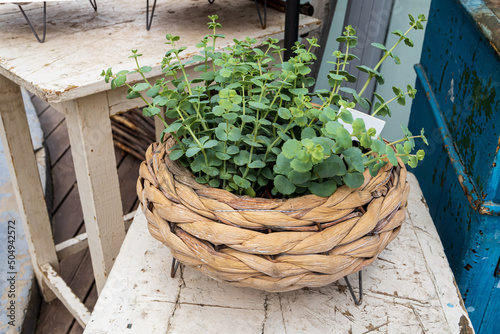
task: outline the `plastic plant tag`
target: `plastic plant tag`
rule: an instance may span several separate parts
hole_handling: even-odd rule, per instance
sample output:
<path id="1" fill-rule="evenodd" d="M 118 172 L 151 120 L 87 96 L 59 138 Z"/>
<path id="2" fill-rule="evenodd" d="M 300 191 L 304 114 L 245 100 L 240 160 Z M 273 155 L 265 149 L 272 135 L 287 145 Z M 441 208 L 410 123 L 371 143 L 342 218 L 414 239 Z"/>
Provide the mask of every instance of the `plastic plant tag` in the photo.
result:
<path id="1" fill-rule="evenodd" d="M 376 135 L 371 138 L 378 138 L 380 135 L 386 123 L 384 120 L 378 118 L 356 110 L 349 108 L 347 109 L 351 112 L 354 120 L 359 118 L 363 119 L 367 130 L 370 128 L 374 128 L 376 131 Z M 340 119 L 337 121 L 343 125 L 346 130 L 352 133 L 353 129 L 351 124 L 347 124 Z"/>

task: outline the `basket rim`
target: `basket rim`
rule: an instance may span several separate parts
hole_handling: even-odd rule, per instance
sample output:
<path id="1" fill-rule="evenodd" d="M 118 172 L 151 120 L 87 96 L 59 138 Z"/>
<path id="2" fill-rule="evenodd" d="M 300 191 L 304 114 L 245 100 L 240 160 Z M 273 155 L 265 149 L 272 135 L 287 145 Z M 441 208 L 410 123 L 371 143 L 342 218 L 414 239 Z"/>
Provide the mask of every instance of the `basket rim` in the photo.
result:
<path id="1" fill-rule="evenodd" d="M 181 171 L 184 176 L 188 176 L 192 181 L 189 185 L 190 186 L 196 185 L 192 188 L 199 190 L 200 188 L 207 189 L 214 189 L 224 196 L 236 198 L 243 200 L 249 200 L 247 199 L 257 200 L 263 204 L 270 201 L 275 202 L 281 202 L 283 206 L 289 201 L 295 201 L 307 199 L 311 200 L 329 198 L 342 191 L 349 191 L 353 192 L 364 188 L 373 178 L 366 167 L 363 173 L 364 183 L 359 187 L 355 188 L 351 188 L 344 184 L 336 189 L 336 191 L 331 195 L 327 197 L 323 197 L 311 194 L 302 195 L 290 198 L 271 198 L 253 197 L 246 195 L 239 195 L 226 190 L 197 182 L 192 172 L 187 167 L 183 166 L 177 161 L 170 160 L 169 156 L 170 150 L 176 143 L 175 139 L 169 134 L 169 138 L 165 138 L 164 142 L 156 142 L 149 146 L 146 152 L 146 162 L 149 166 L 147 159 L 148 156 L 156 156 L 152 153 L 157 153 L 163 144 L 164 144 L 166 153 L 164 157 L 167 167 L 171 166 Z M 389 171 L 387 178 L 378 186 L 386 184 L 391 174 L 390 171 L 395 168 L 400 168 L 406 170 L 406 166 L 398 156 L 397 158 L 398 166 L 394 166 L 389 162 L 377 172 L 377 176 L 385 172 Z M 254 209 L 257 211 L 266 211 L 264 210 Z M 389 142 L 385 139 L 382 139 L 387 143 Z M 395 146 L 391 147 L 396 151 Z M 152 152 L 153 149 L 156 152 Z"/>

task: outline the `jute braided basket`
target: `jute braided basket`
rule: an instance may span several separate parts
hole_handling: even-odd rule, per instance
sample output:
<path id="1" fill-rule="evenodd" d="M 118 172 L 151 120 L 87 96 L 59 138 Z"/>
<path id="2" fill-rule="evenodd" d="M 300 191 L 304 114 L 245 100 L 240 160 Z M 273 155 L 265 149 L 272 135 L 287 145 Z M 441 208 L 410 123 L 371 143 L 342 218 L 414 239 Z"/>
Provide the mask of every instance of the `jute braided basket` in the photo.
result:
<path id="1" fill-rule="evenodd" d="M 287 291 L 307 287 L 319 287 L 327 285 L 349 274 L 357 272 L 373 262 L 378 255 L 398 234 L 405 217 L 409 185 L 406 181 L 407 171 L 401 160 L 396 168 L 388 164 L 380 170 L 377 176 L 372 178 L 366 170 L 364 184 L 355 190 L 343 185 L 330 197 L 324 198 L 313 195 L 307 195 L 287 200 L 255 198 L 241 196 L 199 184 L 188 170 L 178 163 L 168 160 L 168 150 L 176 143 L 170 138 L 166 143 L 151 145 L 146 154 L 146 161 L 141 164 L 137 190 L 152 236 L 169 247 L 174 257 L 182 263 L 198 270 L 211 277 L 230 284 L 275 292 Z"/>

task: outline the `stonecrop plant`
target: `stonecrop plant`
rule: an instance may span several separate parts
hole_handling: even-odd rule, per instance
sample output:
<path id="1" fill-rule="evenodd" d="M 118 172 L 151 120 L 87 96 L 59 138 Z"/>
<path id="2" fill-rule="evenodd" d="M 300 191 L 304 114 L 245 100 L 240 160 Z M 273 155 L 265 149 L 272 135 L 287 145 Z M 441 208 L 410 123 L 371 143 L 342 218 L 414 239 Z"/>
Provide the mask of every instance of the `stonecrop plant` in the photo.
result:
<path id="1" fill-rule="evenodd" d="M 278 44 L 278 40 L 271 38 L 258 48 L 256 39 L 234 40 L 234 44 L 218 51 L 215 42 L 225 36 L 215 32 L 221 26 L 214 15 L 208 25 L 212 33 L 207 35 L 196 46 L 201 52 L 185 63 L 180 55 L 187 47 L 177 47 L 179 37 L 168 34 L 166 44 L 171 45 L 161 63 L 164 76 L 152 83 L 144 75 L 152 68 L 139 65 L 140 52 L 133 50 L 130 57 L 135 59 L 137 70 L 114 73 L 111 68 L 101 74 L 113 88 L 126 85 L 129 99 L 141 98 L 147 106 L 143 110 L 144 115 L 160 117 L 165 126 L 162 136 L 169 134 L 177 141 L 169 155 L 170 160 L 178 160 L 194 174 L 198 182 L 240 194 L 255 196 L 291 197 L 310 193 L 324 197 L 333 194 L 338 187 L 344 184 L 355 189 L 364 183 L 363 173 L 367 167 L 373 176 L 387 163 L 397 166 L 399 159 L 414 168 L 424 156 L 424 150 L 413 153 L 416 137 L 427 143 L 424 133 L 415 136 L 403 125 L 404 138 L 391 143 L 375 137 L 375 129 L 366 127 L 362 118 L 353 119 L 350 109 L 358 106 L 372 111 L 372 115 L 390 115 L 389 103 L 395 100 L 404 106 L 406 97 L 414 98 L 416 90 L 408 86 L 406 92 L 393 86 L 395 96 L 388 100 L 375 93 L 377 101 L 374 105 L 362 94 L 372 79 L 383 85 L 384 79 L 378 69 L 389 56 L 399 65 L 400 61 L 393 51 L 402 42 L 410 47 L 414 44 L 408 36 L 409 31 L 423 29 L 424 15 L 419 15 L 417 19 L 410 15 L 410 28 L 405 32 L 397 30 L 392 33 L 400 37 L 390 49 L 378 43 L 371 44 L 383 50 L 383 56 L 374 69 L 358 65 L 359 70 L 368 73 L 368 78 L 360 92 L 342 86 L 347 82 L 355 82 L 357 78 L 346 71 L 346 65 L 357 56 L 350 52 L 357 44 L 356 31 L 349 25 L 337 40 L 345 45 L 345 52 L 334 51 L 333 69 L 328 74 L 330 90 L 310 91 L 316 80 L 308 75 L 316 58 L 310 48 L 319 46 L 316 39 L 308 39 L 308 48 L 297 42 L 293 50 L 295 55 L 287 60 L 283 59 L 283 49 Z M 143 78 L 142 82 L 131 84 L 127 83 L 127 76 L 138 72 Z M 191 79 L 185 71 L 191 65 L 200 76 Z M 346 129 L 343 124 L 351 124 L 352 132 Z M 314 97 L 318 97 L 319 104 L 311 103 Z M 168 125 L 165 118 L 176 118 Z"/>

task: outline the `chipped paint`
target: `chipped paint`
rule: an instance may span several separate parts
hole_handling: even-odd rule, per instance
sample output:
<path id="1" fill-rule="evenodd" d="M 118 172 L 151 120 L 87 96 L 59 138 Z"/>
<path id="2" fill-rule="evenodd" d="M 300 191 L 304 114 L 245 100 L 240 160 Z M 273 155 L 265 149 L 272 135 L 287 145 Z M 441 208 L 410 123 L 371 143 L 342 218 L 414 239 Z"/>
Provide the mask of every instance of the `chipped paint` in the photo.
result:
<path id="1" fill-rule="evenodd" d="M 463 7 L 473 19 L 477 26 L 483 34 L 488 40 L 492 48 L 500 55 L 500 20 L 490 8 L 486 5 L 484 1 L 480 0 L 459 0 Z"/>
<path id="2" fill-rule="evenodd" d="M 450 84 L 450 88 L 448 92 L 448 96 L 449 96 L 451 102 L 454 103 L 455 99 L 454 92 L 454 80 L 452 77 Z M 445 72 L 443 70 L 443 76 Z"/>
<path id="3" fill-rule="evenodd" d="M 425 92 L 428 99 L 440 133 L 450 161 L 457 176 L 459 182 L 472 208 L 482 214 L 491 215 L 500 215 L 500 210 L 498 210 L 497 205 L 485 207 L 483 197 L 477 190 L 475 183 L 471 178 L 462 162 L 463 161 L 459 155 L 444 116 L 439 107 L 439 105 L 434 94 L 431 89 L 431 86 L 422 66 L 417 64 L 415 68 L 418 77 L 424 87 Z M 473 150 L 469 146 L 469 150 Z"/>
<path id="4" fill-rule="evenodd" d="M 493 287 L 499 283 L 495 274 L 500 254 L 500 247 L 495 235 L 500 232 L 500 157 L 499 153 L 500 121 L 500 57 L 496 50 L 492 49 L 487 36 L 477 26 L 476 22 L 461 5 L 466 2 L 470 5 L 478 4 L 485 5 L 482 1 L 432 0 L 420 64 L 425 76 L 418 76 L 417 87 L 419 91 L 413 104 L 409 125 L 410 131 L 417 133 L 423 126 L 429 134 L 430 144 L 423 165 L 414 172 L 418 176 L 459 287 L 465 299 L 465 306 L 475 308 L 470 317 L 478 334 L 500 333 L 500 324 L 496 319 L 500 306 L 499 290 Z M 493 8 L 500 9 L 499 1 L 484 1 Z M 454 102 L 450 97 L 453 91 Z"/>
<path id="5" fill-rule="evenodd" d="M 51 18 L 52 36 L 43 44 L 34 46 L 32 32 L 26 31 L 23 17 L 13 23 L 11 13 L 0 7 L 0 30 L 3 34 L 0 43 L 0 74 L 25 87 L 49 103 L 59 103 L 110 90 L 110 86 L 99 76 L 102 70 L 111 67 L 117 71 L 136 65 L 132 59 L 127 59 L 131 49 L 139 49 L 144 55 L 141 59 L 141 64 L 152 66 L 154 70 L 146 74 L 148 78 L 161 75 L 162 71 L 160 62 L 168 47 L 164 45 L 166 33 L 181 35 L 181 39 L 177 47 L 188 46 L 185 52 L 186 56 L 197 52 L 195 45 L 210 31 L 206 25 L 208 15 L 213 14 L 214 8 L 190 1 L 175 0 L 157 4 L 157 11 L 165 14 L 156 17 L 151 31 L 144 30 L 144 21 L 137 16 L 143 6 L 133 0 L 122 0 L 120 9 L 114 6 L 112 0 L 104 0 L 98 15 L 101 19 L 88 20 L 88 6 L 75 2 L 71 19 L 71 30 L 65 29 L 68 25 L 68 17 L 64 15 L 55 16 Z M 241 40 L 248 36 L 257 40 L 256 46 L 260 45 L 270 37 L 282 40 L 284 36 L 284 13 L 277 11 L 268 11 L 267 24 L 265 31 L 259 26 L 254 3 L 241 2 L 235 7 L 230 0 L 217 0 L 217 10 L 222 26 L 218 33 L 228 35 L 225 40 L 219 39 L 216 47 L 222 47 L 230 43 L 234 37 Z M 320 27 L 321 23 L 318 19 L 300 14 L 299 34 L 303 35 Z M 34 53 L 37 57 L 36 61 L 29 61 Z M 15 46 L 11 40 L 17 38 Z"/>
<path id="6" fill-rule="evenodd" d="M 21 332 L 26 313 L 33 313 L 28 308 L 30 299 L 33 292 L 33 284 L 36 284 L 31 259 L 29 255 L 28 247 L 21 220 L 16 199 L 8 170 L 7 162 L 0 142 L 0 221 L 3 229 L 8 221 L 15 221 L 16 241 L 15 239 L 16 255 L 16 265 L 15 269 L 16 289 L 16 296 L 15 300 L 16 310 L 16 319 L 14 327 L 9 325 L 5 321 L 7 313 L 4 307 L 0 310 L 0 333 L 16 333 Z M 42 183 L 45 187 L 45 152 L 42 148 L 43 133 L 35 110 L 27 93 L 23 90 L 23 97 L 34 148 L 38 150 L 36 156 L 38 163 L 39 172 Z M 0 284 L 2 305 L 7 305 L 7 302 L 11 300 L 8 295 L 7 283 L 5 275 L 0 279 Z M 0 245 L 7 245 L 7 233 L 2 232 L 0 235 Z M 7 259 L 7 247 L 0 247 L 0 259 Z"/>

